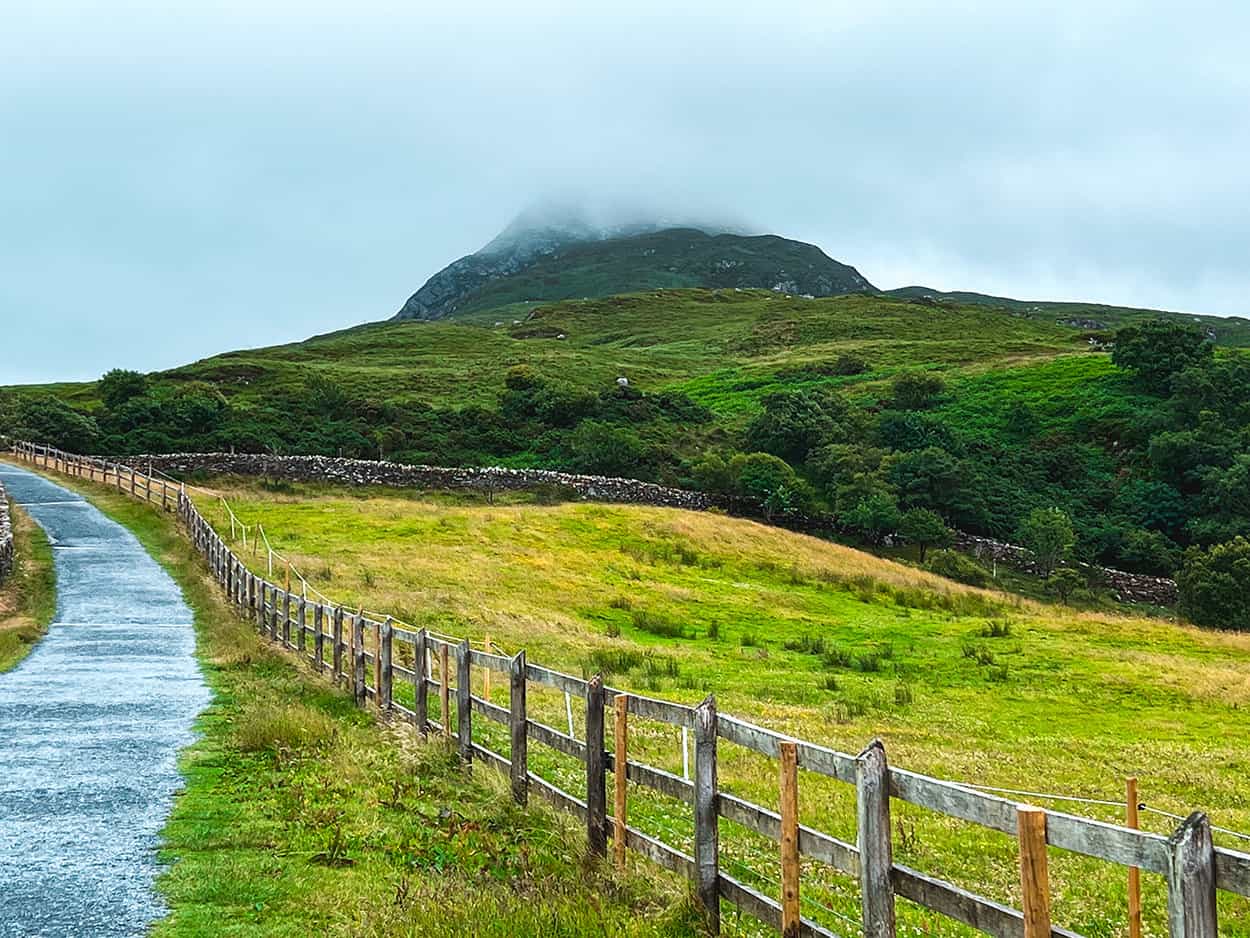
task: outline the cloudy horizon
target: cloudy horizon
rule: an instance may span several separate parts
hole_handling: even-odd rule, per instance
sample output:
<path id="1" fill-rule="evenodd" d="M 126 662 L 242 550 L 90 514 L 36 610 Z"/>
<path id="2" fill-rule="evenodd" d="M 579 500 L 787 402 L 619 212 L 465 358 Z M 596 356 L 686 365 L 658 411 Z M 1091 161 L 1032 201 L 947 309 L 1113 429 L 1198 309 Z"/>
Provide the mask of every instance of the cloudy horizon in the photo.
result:
<path id="1" fill-rule="evenodd" d="M 822 3 L 609 5 L 468 3 L 437 10 L 379 1 L 346 5 L 228 0 L 177 10 L 144 0 L 48 2 L 6 10 L 0 64 L 0 306 L 6 345 L 0 384 L 93 378 L 113 366 L 153 371 L 232 349 L 289 341 L 391 316 L 431 273 L 492 240 L 526 205 L 570 190 L 666 217 L 712 218 L 817 244 L 882 289 L 913 284 L 1034 299 L 1087 301 L 1222 315 L 1250 314 L 1250 183 L 1242 167 L 1250 142 L 1250 71 L 1241 49 L 1250 9 L 1217 3 L 1061 2 L 1036 11 L 973 3 L 851 5 Z"/>

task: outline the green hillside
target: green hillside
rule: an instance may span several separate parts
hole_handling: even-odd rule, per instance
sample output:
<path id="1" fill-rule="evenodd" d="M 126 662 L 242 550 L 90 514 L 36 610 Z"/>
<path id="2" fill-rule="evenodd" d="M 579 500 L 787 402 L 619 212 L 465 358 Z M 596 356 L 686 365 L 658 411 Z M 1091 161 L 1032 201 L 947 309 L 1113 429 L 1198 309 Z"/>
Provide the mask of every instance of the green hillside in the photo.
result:
<path id="1" fill-rule="evenodd" d="M 1099 324 L 1090 331 L 1101 329 L 1113 330 L 1145 319 L 1160 318 L 1197 325 L 1208 331 L 1217 345 L 1239 347 L 1250 345 L 1250 319 L 1238 316 L 1211 316 L 1095 303 L 1023 300 L 964 291 L 940 291 L 921 286 L 908 286 L 885 291 L 885 295 L 906 299 L 932 298 L 950 305 L 980 305 L 1007 311 L 1032 319 L 1067 322 L 1086 320 Z"/>
<path id="2" fill-rule="evenodd" d="M 549 467 L 647 479 L 755 498 L 772 517 L 831 512 L 846 535 L 878 547 L 891 538 L 941 546 L 947 527 L 1014 540 L 1033 513 L 1058 509 L 1066 555 L 1143 573 L 1170 574 L 1179 568 L 1184 547 L 1216 545 L 1250 529 L 1250 505 L 1243 495 L 1250 477 L 1250 358 L 1238 349 L 1215 350 L 1196 327 L 1164 326 L 1121 332 L 1118 364 L 1080 329 L 987 306 L 863 294 L 813 299 L 766 290 L 682 289 L 549 303 L 521 313 L 515 305 L 491 311 L 484 321 L 392 322 L 359 327 L 283 346 L 232 352 L 152 376 L 116 375 L 100 384 L 0 391 L 0 432 L 55 441 L 73 450 L 118 453 L 190 449 L 333 454 L 439 464 Z M 1233 604 L 1215 620 L 1250 627 L 1250 613 Z M 1066 583 L 1062 594 L 1085 595 L 1086 584 Z M 954 572 L 974 581 L 984 574 L 974 568 Z"/>

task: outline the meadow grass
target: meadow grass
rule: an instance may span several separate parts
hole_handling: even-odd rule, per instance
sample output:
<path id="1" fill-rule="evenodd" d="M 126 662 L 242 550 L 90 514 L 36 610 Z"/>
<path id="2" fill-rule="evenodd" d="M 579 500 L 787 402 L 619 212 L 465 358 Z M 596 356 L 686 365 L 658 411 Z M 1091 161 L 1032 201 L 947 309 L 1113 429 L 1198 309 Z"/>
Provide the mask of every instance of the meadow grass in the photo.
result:
<path id="1" fill-rule="evenodd" d="M 648 868 L 620 878 L 586 855 L 580 833 L 568 818 L 538 806 L 523 810 L 512 803 L 504 780 L 488 769 L 466 770 L 442 742 L 418 743 L 411 735 L 377 723 L 341 692 L 298 666 L 293 657 L 268 646 L 230 608 L 170 516 L 98 484 L 63 480 L 132 531 L 174 577 L 194 612 L 198 652 L 214 701 L 198 722 L 199 740 L 181 755 L 185 784 L 163 833 L 162 859 L 169 865 L 158 884 L 171 913 L 152 927 L 154 936 L 418 936 L 432 934 L 491 936 L 673 938 L 702 934 L 685 886 Z"/>
<path id="2" fill-rule="evenodd" d="M 56 612 L 55 569 L 50 544 L 42 529 L 21 509 L 10 503 L 10 511 L 15 547 L 15 563 L 9 577 L 0 584 L 0 673 L 12 669 L 24 658 L 44 634 Z"/>
<path id="3" fill-rule="evenodd" d="M 885 741 L 892 765 L 978 784 L 1116 800 L 1127 775 L 1139 775 L 1147 804 L 1179 814 L 1201 806 L 1221 826 L 1250 831 L 1250 800 L 1245 782 L 1244 710 L 1250 702 L 1250 635 L 1201 631 L 1168 621 L 1075 611 L 965 586 L 822 540 L 710 513 L 593 504 L 477 503 L 467 497 L 298 485 L 277 493 L 250 482 L 219 480 L 213 484 L 246 523 L 263 522 L 270 542 L 333 599 L 455 635 L 491 639 L 509 653 L 524 647 L 531 662 L 586 675 L 607 670 L 612 685 L 690 703 L 714 692 L 721 710 L 845 751 L 856 752 L 875 736 Z M 896 802 L 898 860 L 1003 901 L 1019 903 L 1016 847 L 1012 839 Z M 1056 921 L 1089 935 L 1125 933 L 1124 870 L 1056 851 L 1051 862 Z M 853 791 L 804 773 L 800 801 L 803 822 L 854 841 Z M 723 788 L 775 808 L 776 764 L 727 744 L 721 748 Z M 806 912 L 844 930 L 858 902 L 854 882 L 811 866 L 805 869 Z M 643 828 L 688 848 L 689 807 L 638 792 L 632 815 Z M 775 873 L 775 847 L 725 823 L 726 862 L 761 871 L 761 889 Z M 640 722 L 635 743 L 641 759 L 680 773 L 680 746 L 672 729 Z M 532 767 L 577 792 L 579 765 L 532 746 Z M 1146 875 L 1144 902 L 1149 934 L 1165 933 L 1165 896 L 1159 878 Z M 1222 929 L 1230 935 L 1250 935 L 1250 903 L 1222 897 Z M 899 917 L 910 927 L 942 935 L 967 932 L 903 902 Z M 567 716 L 560 695 L 531 691 L 531 707 L 543 722 L 562 727 Z M 1110 821 L 1121 817 L 1114 808 L 1058 802 L 1047 805 Z M 219 502 L 198 498 L 204 514 L 222 521 Z M 1146 826 L 1167 833 L 1173 822 L 1148 813 Z M 492 699 L 503 704 L 507 689 L 496 678 Z"/>

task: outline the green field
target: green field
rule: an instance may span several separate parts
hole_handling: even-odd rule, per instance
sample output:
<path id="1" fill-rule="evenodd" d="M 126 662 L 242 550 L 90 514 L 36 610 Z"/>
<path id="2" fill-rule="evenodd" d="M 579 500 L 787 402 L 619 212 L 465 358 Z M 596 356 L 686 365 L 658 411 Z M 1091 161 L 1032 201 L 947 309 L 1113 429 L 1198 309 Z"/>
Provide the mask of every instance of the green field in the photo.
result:
<path id="1" fill-rule="evenodd" d="M 247 523 L 262 522 L 269 539 L 318 590 L 340 602 L 454 635 L 491 639 L 509 653 L 524 647 L 531 661 L 585 675 L 603 671 L 612 685 L 690 703 L 714 692 L 722 711 L 852 753 L 880 735 L 894 765 L 964 782 L 1110 800 L 1120 798 L 1125 776 L 1139 775 L 1147 804 L 1179 815 L 1201 806 L 1220 827 L 1250 829 L 1241 714 L 1250 701 L 1250 636 L 1197 630 L 1165 621 L 1083 613 L 962 586 L 834 544 L 741 520 L 665 509 L 519 501 L 491 505 L 447 496 L 219 481 L 213 487 Z M 1005 902 L 1019 902 L 1013 840 L 899 804 L 897 860 Z M 1125 933 L 1123 869 L 1052 852 L 1055 922 L 1092 936 Z M 802 821 L 846 839 L 854 838 L 853 793 L 833 782 L 803 777 Z M 813 867 L 805 872 L 806 914 L 837 928 L 857 914 L 855 884 Z M 722 787 L 775 806 L 775 765 L 725 746 Z M 689 831 L 687 807 L 638 795 L 632 810 L 641 827 L 680 844 Z M 768 890 L 776 849 L 726 823 L 729 860 L 759 873 L 753 885 Z M 673 732 L 657 725 L 641 731 L 641 747 L 651 763 L 680 773 L 680 749 Z M 1163 883 L 1146 875 L 1147 934 L 1165 934 Z M 965 931 L 902 902 L 901 920 L 928 934 L 961 934 Z M 1223 897 L 1222 924 L 1229 935 L 1250 935 L 1250 904 Z M 578 767 L 554 754 L 535 763 L 549 777 L 577 791 Z M 563 726 L 563 702 L 534 694 L 541 719 Z M 1111 820 L 1115 809 L 1055 802 L 1048 805 Z M 202 511 L 221 522 L 226 518 L 215 497 L 196 496 Z M 1147 826 L 1166 833 L 1173 822 L 1147 813 Z M 252 565 L 264 573 L 263 554 Z"/>

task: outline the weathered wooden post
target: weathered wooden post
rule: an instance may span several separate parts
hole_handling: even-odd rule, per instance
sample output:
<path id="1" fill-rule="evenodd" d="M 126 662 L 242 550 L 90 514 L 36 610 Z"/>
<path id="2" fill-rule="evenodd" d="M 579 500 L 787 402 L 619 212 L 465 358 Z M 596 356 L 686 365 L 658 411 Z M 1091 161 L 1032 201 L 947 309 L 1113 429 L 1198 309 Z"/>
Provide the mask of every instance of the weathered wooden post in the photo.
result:
<path id="1" fill-rule="evenodd" d="M 627 845 L 627 786 L 628 752 L 628 724 L 629 698 L 628 694 L 618 694 L 614 700 L 614 827 L 613 847 L 615 865 L 618 872 L 623 873 L 626 867 Z"/>
<path id="2" fill-rule="evenodd" d="M 256 607 L 256 617 L 258 630 L 263 636 L 266 630 L 266 608 L 267 584 L 265 580 L 259 581 L 258 600 Z"/>
<path id="3" fill-rule="evenodd" d="M 289 648 L 292 646 L 291 639 L 291 605 L 292 595 L 288 589 L 284 589 L 283 593 L 282 630 L 282 642 L 285 648 Z"/>
<path id="4" fill-rule="evenodd" d="M 394 632 L 392 620 L 389 616 L 380 628 L 380 641 L 378 651 L 380 666 L 377 687 L 377 701 L 379 711 L 389 715 L 392 708 L 393 650 L 393 636 Z"/>
<path id="5" fill-rule="evenodd" d="M 366 665 L 364 645 L 364 617 L 362 612 L 358 612 L 353 618 L 352 629 L 353 655 L 353 676 L 354 696 L 358 705 L 364 707 L 367 698 L 366 691 Z"/>
<path id="6" fill-rule="evenodd" d="M 1140 868 L 1131 865 L 1128 870 L 1128 890 L 1127 895 L 1129 938 L 1141 938 L 1141 909 Z M 1126 779 L 1126 826 L 1132 829 L 1139 829 L 1139 803 L 1138 780 L 1135 776 Z"/>
<path id="7" fill-rule="evenodd" d="M 1020 854 L 1020 873 L 1022 893 L 1022 907 L 1024 923 L 1024 938 L 1049 938 L 1051 931 L 1050 903 L 1046 833 L 1046 814 L 1043 809 L 1022 805 L 1017 811 L 1017 823 Z"/>
<path id="8" fill-rule="evenodd" d="M 489 701 L 491 696 L 491 667 L 488 665 L 483 668 L 483 698 Z M 484 638 L 484 650 L 487 655 L 492 654 L 492 645 L 490 635 L 486 634 Z"/>
<path id="9" fill-rule="evenodd" d="M 720 931 L 719 884 L 719 853 L 717 750 L 717 711 L 714 697 L 710 695 L 695 709 L 694 736 L 695 763 L 694 768 L 694 806 L 696 891 L 705 914 L 709 930 L 716 936 Z"/>
<path id="10" fill-rule="evenodd" d="M 382 635 L 382 623 L 375 621 L 373 631 L 373 647 L 374 697 L 375 707 L 381 710 L 381 685 L 382 657 L 381 653 Z"/>
<path id="11" fill-rule="evenodd" d="M 883 743 L 877 738 L 857 758 L 856 769 L 858 836 L 857 840 L 860 857 L 861 902 L 864 938 L 894 938 L 896 933 L 895 914 L 895 899 L 891 880 L 892 858 L 888 767 Z"/>
<path id="12" fill-rule="evenodd" d="M 427 676 L 428 666 L 428 632 L 423 627 L 417 634 L 414 640 L 413 681 L 414 697 L 414 723 L 419 733 L 424 737 L 428 732 L 428 680 Z"/>
<path id="13" fill-rule="evenodd" d="M 1181 824 L 1168 841 L 1170 852 L 1167 878 L 1168 890 L 1167 905 L 1170 938 L 1217 938 L 1217 926 L 1214 848 L 1209 820 L 1203 812 L 1195 811 Z"/>
<path id="14" fill-rule="evenodd" d="M 604 744 L 605 694 L 602 674 L 596 674 L 587 682 L 586 701 L 586 745 L 587 825 L 588 851 L 591 856 L 601 857 L 606 855 L 607 822 L 606 817 L 606 765 Z"/>
<path id="15" fill-rule="evenodd" d="M 449 648 L 446 641 L 441 641 L 439 645 L 439 673 L 440 695 L 440 718 L 442 723 L 443 735 L 446 739 L 451 737 L 450 698 L 450 681 Z"/>
<path id="16" fill-rule="evenodd" d="M 318 674 L 324 673 L 324 606 L 319 602 L 314 605 L 313 620 L 314 624 L 314 657 L 315 667 Z"/>
<path id="17" fill-rule="evenodd" d="M 800 879 L 797 764 L 797 747 L 794 741 L 782 741 L 779 746 L 780 767 L 779 772 L 780 812 L 780 851 L 782 926 L 781 931 L 783 938 L 798 938 L 800 931 Z"/>
<path id="18" fill-rule="evenodd" d="M 343 674 L 343 625 L 344 614 L 342 606 L 336 606 L 333 611 L 332 634 L 332 681 L 335 686 L 341 685 Z"/>
<path id="19" fill-rule="evenodd" d="M 526 654 L 522 649 L 512 659 L 510 665 L 510 734 L 511 786 L 514 799 L 518 804 L 526 805 L 528 797 L 526 686 Z"/>
<path id="20" fill-rule="evenodd" d="M 307 602 L 302 596 L 297 599 L 297 638 L 296 644 L 302 658 L 306 652 L 307 609 Z"/>
<path id="21" fill-rule="evenodd" d="M 471 645 L 466 637 L 457 649 L 457 726 L 460 758 L 466 763 L 472 762 L 472 697 L 471 674 Z"/>

